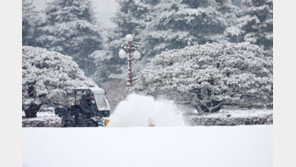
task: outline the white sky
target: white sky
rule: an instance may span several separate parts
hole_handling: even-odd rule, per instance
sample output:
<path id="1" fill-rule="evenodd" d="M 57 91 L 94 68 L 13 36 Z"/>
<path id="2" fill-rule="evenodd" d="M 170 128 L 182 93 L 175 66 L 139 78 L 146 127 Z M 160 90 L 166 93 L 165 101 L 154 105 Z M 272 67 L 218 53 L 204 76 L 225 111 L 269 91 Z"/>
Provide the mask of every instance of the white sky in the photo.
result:
<path id="1" fill-rule="evenodd" d="M 114 15 L 116 11 L 118 5 L 116 1 L 117 0 L 92 0 L 95 8 L 96 16 L 99 21 L 101 26 L 104 27 L 112 27 L 115 25 L 111 22 L 110 17 L 111 19 Z M 37 9 L 41 10 L 45 9 L 47 0 L 33 0 L 35 5 Z"/>

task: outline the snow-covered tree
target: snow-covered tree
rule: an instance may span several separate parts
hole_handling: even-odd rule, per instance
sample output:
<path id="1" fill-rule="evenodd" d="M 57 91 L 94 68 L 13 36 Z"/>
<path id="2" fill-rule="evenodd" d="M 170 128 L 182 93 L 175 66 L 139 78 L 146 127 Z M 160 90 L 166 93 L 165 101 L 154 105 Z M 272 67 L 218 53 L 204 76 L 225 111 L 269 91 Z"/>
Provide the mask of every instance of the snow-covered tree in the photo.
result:
<path id="1" fill-rule="evenodd" d="M 56 51 L 73 57 L 74 59 L 85 72 L 89 76 L 95 72 L 94 64 L 89 56 L 93 51 L 102 49 L 102 39 L 98 23 L 95 18 L 93 8 L 92 2 L 89 0 L 53 0 L 47 4 L 47 6 L 45 10 L 46 14 L 46 25 L 42 29 L 43 35 L 38 38 L 38 40 L 41 44 L 41 47 L 47 48 L 49 50 Z"/>
<path id="2" fill-rule="evenodd" d="M 232 4 L 237 6 L 240 7 L 242 6 L 242 0 L 231 0 Z"/>
<path id="3" fill-rule="evenodd" d="M 112 31 L 114 32 L 109 37 L 110 43 L 111 45 L 115 45 L 115 47 L 119 48 L 119 46 L 126 40 L 124 39 L 127 34 L 132 34 L 134 38 L 133 42 L 137 42 L 140 40 L 140 36 L 139 36 L 144 29 L 151 20 L 151 11 L 152 13 L 154 6 L 161 0 L 118 0 L 119 6 L 118 11 L 117 11 L 113 20 L 116 26 Z M 119 41 L 119 45 L 118 47 L 118 43 Z"/>
<path id="4" fill-rule="evenodd" d="M 92 80 L 86 77 L 83 72 L 73 60 L 73 58 L 69 56 L 63 55 L 57 52 L 49 51 L 45 49 L 34 47 L 24 46 L 22 50 L 22 103 L 23 109 L 28 117 L 32 116 L 33 117 L 42 105 L 52 105 L 61 106 L 68 105 L 72 99 L 72 90 L 77 87 L 95 87 L 96 85 Z"/>
<path id="5" fill-rule="evenodd" d="M 124 38 L 127 34 L 133 34 L 134 36 L 134 40 L 138 42 L 138 36 L 145 27 L 147 22 L 151 21 L 150 13 L 153 9 L 153 7 L 161 0 L 119 0 L 118 2 L 119 4 L 119 8 L 117 12 L 116 11 L 116 15 L 113 19 L 113 21 L 116 25 L 114 31 L 120 38 Z"/>
<path id="6" fill-rule="evenodd" d="M 96 81 L 99 80 L 120 79 L 127 76 L 122 74 L 125 68 L 126 62 L 118 57 L 118 52 L 122 44 L 126 42 L 125 37 L 128 33 L 133 35 L 133 42 L 139 44 L 141 37 L 142 32 L 151 20 L 151 13 L 154 6 L 161 0 L 118 0 L 119 7 L 117 11 L 113 20 L 115 27 L 106 33 L 106 44 L 104 48 L 104 52 L 100 52 L 99 57 L 104 59 L 104 62 L 96 60 L 98 66 L 104 66 L 105 71 L 97 71 L 99 74 L 95 74 L 94 77 Z M 97 77 L 103 75 L 106 77 L 100 78 Z M 102 60 L 101 58 L 97 60 Z M 98 52 L 95 54 L 98 55 Z M 105 61 L 107 59 L 109 61 Z M 101 74 L 102 72 L 105 74 Z"/>
<path id="7" fill-rule="evenodd" d="M 229 3 L 228 1 L 216 0 L 201 0 L 197 1 L 187 0 L 163 0 L 155 6 L 152 14 L 153 16 L 151 21 L 145 30 L 143 37 L 142 45 L 143 55 L 155 57 L 154 56 L 166 50 L 177 49 L 183 48 L 189 45 L 199 44 L 203 44 L 207 42 L 215 42 L 223 40 L 225 38 L 223 33 L 227 25 L 226 17 L 222 10 L 226 10 L 224 6 Z"/>
<path id="8" fill-rule="evenodd" d="M 237 23 L 230 27 L 225 31 L 230 40 L 234 42 L 238 42 L 245 41 L 258 45 L 268 51 L 269 51 L 269 54 L 272 54 L 273 42 L 273 0 L 244 0 L 242 4 L 243 11 L 239 15 L 239 19 L 238 17 Z"/>
<path id="9" fill-rule="evenodd" d="M 239 16 L 242 10 L 241 8 L 233 4 L 236 4 L 231 1 L 232 0 L 216 0 L 217 5 L 217 9 L 222 15 L 225 21 L 226 27 L 230 27 L 236 24 Z M 224 37 L 222 37 L 226 40 L 228 38 Z M 224 35 L 225 37 L 225 34 Z"/>
<path id="10" fill-rule="evenodd" d="M 38 37 L 38 31 L 39 25 L 40 27 L 42 23 L 41 18 L 38 11 L 37 11 L 35 6 L 33 4 L 32 0 L 23 0 L 22 3 L 22 45 L 35 46 L 37 45 L 36 40 L 37 35 Z"/>
<path id="11" fill-rule="evenodd" d="M 273 66 L 271 57 L 264 56 L 265 52 L 259 46 L 246 43 L 214 43 L 210 44 L 191 46 L 178 50 L 171 50 L 156 56 L 152 61 L 147 68 L 142 71 L 137 78 L 134 90 L 140 93 L 156 96 L 165 96 L 173 99 L 178 102 L 187 104 L 202 112 L 212 112 L 219 111 L 224 105 L 234 105 L 242 107 L 272 107 L 273 94 L 273 73 L 272 68 Z"/>
<path id="12" fill-rule="evenodd" d="M 133 34 L 134 38 L 133 42 L 138 44 L 142 57 L 139 61 L 135 61 L 133 65 L 134 74 L 137 75 L 137 71 L 141 71 L 154 56 L 166 50 L 180 48 L 197 43 L 201 43 L 225 40 L 224 29 L 230 24 L 230 20 L 234 19 L 230 16 L 237 16 L 234 14 L 226 14 L 235 10 L 233 5 L 227 1 L 215 0 L 200 0 L 198 1 L 186 0 L 122 0 L 117 2 L 119 3 L 119 8 L 114 19 L 113 20 L 116 26 L 108 35 L 107 45 L 107 54 L 111 57 L 110 61 L 106 65 L 110 72 L 115 71 L 113 75 L 108 75 L 121 78 L 127 75 L 119 75 L 125 72 L 124 71 L 126 64 L 124 60 L 118 58 L 118 52 L 121 46 L 125 41 L 124 37 L 128 34 Z"/>
<path id="13" fill-rule="evenodd" d="M 120 65 L 117 65 L 116 60 L 117 59 L 112 56 L 111 56 L 109 51 L 103 50 L 96 50 L 98 51 L 94 51 L 90 56 L 92 58 L 95 65 L 96 72 L 90 77 L 94 80 L 94 82 L 100 85 L 104 82 L 108 81 L 109 80 L 111 75 L 115 73 L 121 73 L 120 69 L 121 71 Z"/>

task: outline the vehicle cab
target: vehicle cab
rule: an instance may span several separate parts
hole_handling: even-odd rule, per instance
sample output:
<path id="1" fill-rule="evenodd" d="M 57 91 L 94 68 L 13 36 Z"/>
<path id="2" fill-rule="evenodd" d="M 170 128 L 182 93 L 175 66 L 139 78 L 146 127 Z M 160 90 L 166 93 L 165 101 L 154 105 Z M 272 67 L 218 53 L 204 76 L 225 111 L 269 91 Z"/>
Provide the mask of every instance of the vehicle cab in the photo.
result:
<path id="1" fill-rule="evenodd" d="M 110 115 L 110 106 L 108 101 L 106 97 L 106 93 L 102 88 L 96 87 L 91 87 L 83 88 L 85 87 L 81 87 L 73 90 L 74 96 L 74 102 L 71 106 L 80 106 L 83 112 L 87 114 L 91 115 L 92 119 L 96 121 L 97 122 L 103 122 L 106 124 L 110 121 L 103 118 L 105 117 L 109 117 Z M 105 120 L 101 120 L 101 119 L 103 119 Z"/>

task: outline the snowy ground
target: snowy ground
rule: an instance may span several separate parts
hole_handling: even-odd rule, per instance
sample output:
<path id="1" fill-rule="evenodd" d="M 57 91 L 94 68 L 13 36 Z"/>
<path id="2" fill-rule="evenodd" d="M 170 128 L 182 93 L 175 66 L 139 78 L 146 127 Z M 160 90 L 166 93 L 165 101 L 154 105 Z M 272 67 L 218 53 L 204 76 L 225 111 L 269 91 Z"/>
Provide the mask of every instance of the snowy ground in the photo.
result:
<path id="1" fill-rule="evenodd" d="M 174 127 L 118 128 L 22 128 L 22 143 L 23 167 L 96 167 L 100 166 L 113 167 L 273 167 L 273 129 L 271 125 L 266 125 L 262 126 L 246 126 L 224 127 Z"/>

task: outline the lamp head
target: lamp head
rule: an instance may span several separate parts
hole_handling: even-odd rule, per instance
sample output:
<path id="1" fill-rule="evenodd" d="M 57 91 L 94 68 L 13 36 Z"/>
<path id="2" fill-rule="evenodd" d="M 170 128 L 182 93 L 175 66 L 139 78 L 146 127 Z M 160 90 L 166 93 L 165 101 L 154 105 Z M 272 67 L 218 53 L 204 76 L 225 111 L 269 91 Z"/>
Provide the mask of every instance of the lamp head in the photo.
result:
<path id="1" fill-rule="evenodd" d="M 122 59 L 126 57 L 126 52 L 122 49 L 120 49 L 119 53 L 119 57 Z"/>
<path id="2" fill-rule="evenodd" d="M 131 34 L 127 34 L 126 37 L 125 37 L 128 42 L 132 42 L 133 40 L 133 36 Z"/>
<path id="3" fill-rule="evenodd" d="M 136 59 L 140 59 L 141 57 L 141 56 L 140 52 L 136 50 L 135 52 L 134 50 L 133 57 Z"/>

